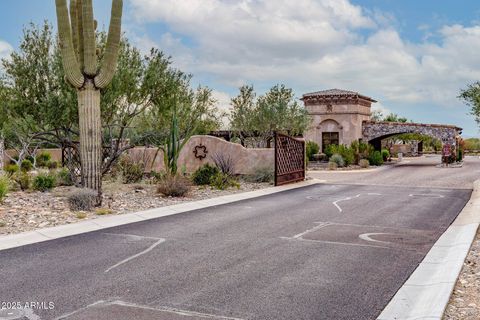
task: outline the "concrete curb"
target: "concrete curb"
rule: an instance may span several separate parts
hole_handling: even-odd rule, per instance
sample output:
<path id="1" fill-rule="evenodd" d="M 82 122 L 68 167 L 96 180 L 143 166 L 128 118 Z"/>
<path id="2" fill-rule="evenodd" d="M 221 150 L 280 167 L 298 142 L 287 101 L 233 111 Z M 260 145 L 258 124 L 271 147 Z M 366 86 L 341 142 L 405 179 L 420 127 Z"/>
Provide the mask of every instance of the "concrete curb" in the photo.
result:
<path id="1" fill-rule="evenodd" d="M 324 180 L 311 179 L 298 183 L 235 194 L 214 198 L 151 209 L 144 211 L 93 219 L 71 224 L 47 228 L 16 234 L 4 236 L 0 236 L 0 251 L 8 249 L 50 240 L 89 232 L 127 224 L 142 221 L 173 215 L 194 210 L 206 208 L 272 194 L 317 184 L 324 183 Z"/>
<path id="2" fill-rule="evenodd" d="M 380 315 L 376 320 L 391 320 L 436 319 L 441 320 L 454 288 L 458 277 L 475 236 L 480 222 L 480 180 L 476 180 L 474 184 L 472 196 L 464 208 L 453 223 L 437 241 L 414 272 L 395 295 Z"/>

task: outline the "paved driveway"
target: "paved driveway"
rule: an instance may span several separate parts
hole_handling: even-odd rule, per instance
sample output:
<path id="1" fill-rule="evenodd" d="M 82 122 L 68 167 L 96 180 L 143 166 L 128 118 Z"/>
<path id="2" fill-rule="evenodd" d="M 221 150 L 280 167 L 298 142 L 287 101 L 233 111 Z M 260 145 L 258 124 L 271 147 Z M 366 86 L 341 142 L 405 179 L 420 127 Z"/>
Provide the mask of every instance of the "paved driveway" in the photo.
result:
<path id="1" fill-rule="evenodd" d="M 470 189 L 339 184 L 325 184 L 312 186 L 244 201 L 27 246 L 0 252 L 0 301 L 43 302 L 42 307 L 54 303 L 54 309 L 27 311 L 25 319 L 187 319 L 374 319 L 416 267 L 433 244 L 459 213 L 469 198 Z M 4 319 L 16 319 L 17 313 L 3 311 Z"/>

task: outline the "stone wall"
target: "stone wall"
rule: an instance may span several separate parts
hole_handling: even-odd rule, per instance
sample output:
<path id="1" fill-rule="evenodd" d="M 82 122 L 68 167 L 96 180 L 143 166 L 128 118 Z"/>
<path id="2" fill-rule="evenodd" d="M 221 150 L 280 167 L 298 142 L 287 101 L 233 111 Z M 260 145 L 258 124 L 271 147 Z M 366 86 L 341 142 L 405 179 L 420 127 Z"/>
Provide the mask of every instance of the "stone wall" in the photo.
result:
<path id="1" fill-rule="evenodd" d="M 461 129 L 457 127 L 448 125 L 425 124 L 407 123 L 379 122 L 364 121 L 362 127 L 363 137 L 364 141 L 370 141 L 398 134 L 407 133 L 416 133 L 436 138 L 440 140 L 444 143 L 447 143 L 451 145 L 455 145 L 457 136 L 460 134 Z"/>

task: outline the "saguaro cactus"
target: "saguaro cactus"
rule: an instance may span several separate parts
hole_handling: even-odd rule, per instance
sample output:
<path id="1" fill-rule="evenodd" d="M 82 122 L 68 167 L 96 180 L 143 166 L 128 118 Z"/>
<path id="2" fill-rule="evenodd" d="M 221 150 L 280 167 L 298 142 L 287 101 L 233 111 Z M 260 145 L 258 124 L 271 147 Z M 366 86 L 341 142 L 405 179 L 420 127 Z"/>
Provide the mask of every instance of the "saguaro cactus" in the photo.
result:
<path id="1" fill-rule="evenodd" d="M 63 64 L 66 80 L 77 89 L 80 137 L 80 152 L 82 167 L 82 179 L 84 187 L 96 190 L 101 200 L 102 132 L 100 106 L 100 89 L 105 88 L 113 78 L 117 63 L 119 46 L 121 34 L 121 21 L 123 0 L 112 0 L 111 19 L 103 61 L 97 61 L 97 55 L 95 35 L 96 23 L 93 16 L 92 0 L 70 0 L 70 11 L 67 6 L 67 0 L 56 0 L 56 7 L 58 27 Z"/>

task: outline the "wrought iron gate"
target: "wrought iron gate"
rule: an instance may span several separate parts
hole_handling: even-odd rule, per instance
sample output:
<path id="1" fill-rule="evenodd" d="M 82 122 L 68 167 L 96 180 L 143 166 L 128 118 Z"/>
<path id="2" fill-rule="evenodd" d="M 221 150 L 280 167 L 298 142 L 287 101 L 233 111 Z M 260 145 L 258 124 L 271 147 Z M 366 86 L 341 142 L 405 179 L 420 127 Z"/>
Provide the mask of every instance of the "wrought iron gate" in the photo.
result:
<path id="1" fill-rule="evenodd" d="M 305 141 L 294 138 L 283 134 L 275 133 L 275 186 L 281 185 L 294 182 L 303 181 L 305 178 Z"/>

